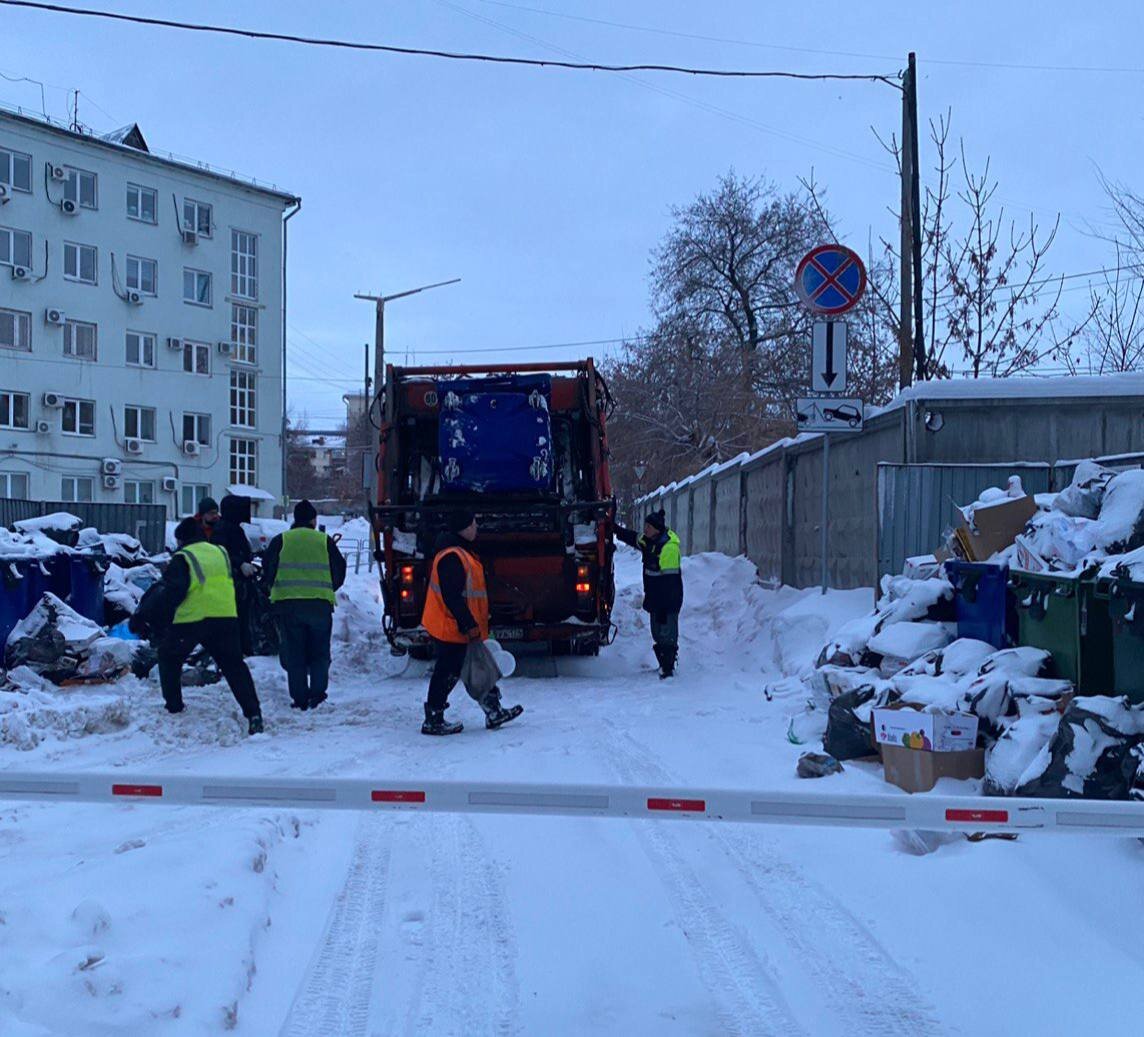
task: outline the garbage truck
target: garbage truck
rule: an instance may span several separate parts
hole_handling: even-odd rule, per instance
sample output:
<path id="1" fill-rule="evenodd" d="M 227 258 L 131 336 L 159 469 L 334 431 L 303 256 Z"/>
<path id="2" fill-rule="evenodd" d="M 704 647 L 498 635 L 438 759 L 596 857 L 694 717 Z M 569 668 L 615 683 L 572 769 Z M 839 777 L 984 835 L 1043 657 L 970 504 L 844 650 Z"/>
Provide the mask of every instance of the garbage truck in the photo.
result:
<path id="1" fill-rule="evenodd" d="M 420 622 L 436 543 L 451 511 L 468 508 L 478 515 L 480 533 L 476 546 L 488 582 L 491 633 L 499 642 L 560 655 L 594 655 L 613 638 L 614 581 L 613 503 L 608 464 L 607 420 L 613 405 L 606 383 L 591 358 L 577 362 L 479 366 L 387 367 L 384 383 L 370 415 L 378 429 L 375 502 L 371 506 L 374 547 L 380 566 L 385 632 L 394 652 L 427 659 L 432 642 Z"/>

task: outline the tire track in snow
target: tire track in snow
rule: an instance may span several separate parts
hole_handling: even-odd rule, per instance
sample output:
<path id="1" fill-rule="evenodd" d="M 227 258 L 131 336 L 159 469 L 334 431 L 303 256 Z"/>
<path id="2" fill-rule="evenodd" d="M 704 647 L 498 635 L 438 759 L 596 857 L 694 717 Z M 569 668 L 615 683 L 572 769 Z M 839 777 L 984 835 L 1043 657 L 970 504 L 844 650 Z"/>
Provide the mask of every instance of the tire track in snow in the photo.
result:
<path id="1" fill-rule="evenodd" d="M 792 956 L 814 980 L 816 986 L 849 1033 L 883 1037 L 899 1035 L 940 1034 L 944 1029 L 932 1006 L 920 1000 L 917 981 L 892 956 L 872 932 L 838 898 L 768 846 L 759 833 L 709 826 L 705 831 L 712 843 L 722 850 L 789 946 Z M 673 784 L 673 780 L 648 747 L 626 732 L 620 733 L 610 721 L 604 721 L 614 759 L 626 758 L 642 782 Z"/>
<path id="2" fill-rule="evenodd" d="M 404 1032 L 464 1036 L 484 1034 L 506 1037 L 520 1032 L 520 995 L 516 969 L 516 944 L 508 913 L 503 876 L 470 818 L 449 815 L 425 819 L 430 822 L 431 862 L 435 885 L 432 905 L 428 913 L 428 932 L 419 990 L 410 1004 Z"/>
<path id="3" fill-rule="evenodd" d="M 807 1033 L 788 1007 L 772 968 L 760 958 L 743 930 L 727 918 L 659 822 L 636 822 L 633 827 L 644 851 L 667 890 L 676 909 L 677 921 L 693 954 L 703 983 L 715 1002 L 722 1034 L 752 1036 L 773 1034 L 785 1037 Z M 608 724 L 607 734 L 616 751 L 608 753 L 610 764 L 623 781 L 633 784 L 638 780 L 630 753 L 625 752 Z"/>
<path id="4" fill-rule="evenodd" d="M 323 935 L 280 1031 L 280 1037 L 365 1037 L 368 1033 L 370 1006 L 378 956 L 378 941 L 383 930 L 391 831 L 386 818 L 366 816 L 359 825 L 352 858 L 343 887 L 336 897 Z"/>

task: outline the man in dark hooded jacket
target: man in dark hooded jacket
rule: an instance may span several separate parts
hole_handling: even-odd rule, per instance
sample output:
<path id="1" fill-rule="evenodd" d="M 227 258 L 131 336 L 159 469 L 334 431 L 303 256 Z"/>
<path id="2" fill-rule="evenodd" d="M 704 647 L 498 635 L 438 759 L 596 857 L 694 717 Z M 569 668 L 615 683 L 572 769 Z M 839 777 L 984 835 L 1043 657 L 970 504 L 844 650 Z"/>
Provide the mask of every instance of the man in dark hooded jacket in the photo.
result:
<path id="1" fill-rule="evenodd" d="M 678 654 L 679 626 L 678 622 L 683 600 L 680 541 L 676 533 L 667 527 L 665 512 L 661 510 L 647 515 L 642 534 L 618 525 L 614 528 L 615 536 L 622 542 L 641 551 L 643 558 L 644 609 L 649 615 L 655 655 L 659 663 L 661 680 L 673 676 Z"/>

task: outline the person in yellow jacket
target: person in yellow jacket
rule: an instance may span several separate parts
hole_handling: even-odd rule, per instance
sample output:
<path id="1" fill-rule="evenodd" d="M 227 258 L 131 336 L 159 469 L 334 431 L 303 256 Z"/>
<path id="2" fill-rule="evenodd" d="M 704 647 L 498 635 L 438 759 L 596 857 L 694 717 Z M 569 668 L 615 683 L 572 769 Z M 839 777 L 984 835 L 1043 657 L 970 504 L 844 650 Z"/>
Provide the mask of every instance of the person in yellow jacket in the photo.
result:
<path id="1" fill-rule="evenodd" d="M 250 735 L 263 732 L 260 704 L 249 669 L 243 658 L 236 605 L 234 581 L 229 556 L 223 548 L 207 543 L 195 518 L 186 518 L 175 529 L 177 547 L 160 582 L 147 595 L 128 625 L 137 634 L 149 629 L 159 635 L 158 664 L 161 688 L 167 711 L 174 714 L 184 711 L 181 681 L 183 666 L 191 652 L 200 644 L 212 656 L 247 721 Z"/>
<path id="2" fill-rule="evenodd" d="M 263 556 L 263 580 L 270 588 L 270 598 L 279 633 L 279 658 L 287 676 L 292 708 L 303 710 L 316 708 L 328 698 L 331 633 L 337 591 L 345 581 L 346 562 L 334 541 L 317 527 L 317 511 L 307 499 L 295 505 L 293 526 L 290 530 L 273 538 Z"/>
<path id="3" fill-rule="evenodd" d="M 477 533 L 476 516 L 470 511 L 458 511 L 448 515 L 446 531 L 438 538 L 421 624 L 432 639 L 436 661 L 429 685 L 421 733 L 428 735 L 446 735 L 459 733 L 464 725 L 446 721 L 444 715 L 450 693 L 459 679 L 470 643 L 487 640 L 489 636 L 489 604 L 484 569 L 473 548 Z M 523 706 L 503 708 L 499 688 L 493 687 L 487 694 L 477 700 L 485 714 L 487 728 L 496 729 L 523 713 Z"/>

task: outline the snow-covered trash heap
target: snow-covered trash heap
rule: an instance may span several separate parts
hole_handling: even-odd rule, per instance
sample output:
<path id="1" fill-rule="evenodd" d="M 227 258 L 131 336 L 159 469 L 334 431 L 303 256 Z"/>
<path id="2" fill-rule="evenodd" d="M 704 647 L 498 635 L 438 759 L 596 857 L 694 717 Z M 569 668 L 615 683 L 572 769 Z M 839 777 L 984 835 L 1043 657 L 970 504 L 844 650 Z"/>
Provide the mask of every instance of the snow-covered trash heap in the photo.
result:
<path id="1" fill-rule="evenodd" d="M 20 669 L 25 668 L 56 684 L 115 680 L 129 670 L 134 651 L 133 643 L 107 636 L 102 627 L 77 613 L 55 595 L 47 592 L 32 611 L 18 623 L 8 637 L 4 657 L 5 668 L 9 671 L 9 680 L 16 680 Z"/>
<path id="2" fill-rule="evenodd" d="M 941 777 L 980 778 L 986 794 L 1001 795 L 1144 799 L 1144 708 L 1119 695 L 1083 694 L 1059 669 L 1054 644 L 1003 648 L 957 635 L 955 591 L 940 566 L 911 558 L 907 576 L 885 577 L 875 611 L 843 626 L 821 652 L 815 667 L 805 678 L 812 695 L 805 711 L 791 719 L 790 739 L 803 745 L 821 738 L 824 751 L 838 761 L 882 757 L 886 778 L 913 792 L 928 789 Z M 1144 470 L 1113 471 L 1093 462 L 1082 462 L 1068 488 L 1056 495 L 1026 496 L 1017 477 L 961 510 L 961 522 L 950 538 L 950 547 L 980 551 L 991 543 L 993 552 L 968 558 L 1082 581 L 1118 577 L 1144 582 Z M 914 767 L 906 780 L 898 773 L 904 749 Z M 943 747 L 934 733 L 951 730 L 961 736 Z"/>

